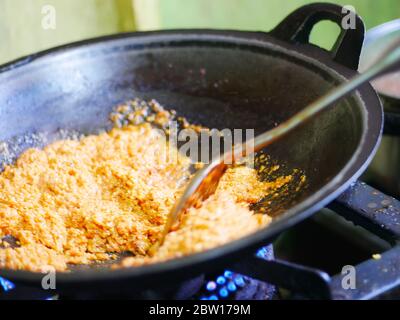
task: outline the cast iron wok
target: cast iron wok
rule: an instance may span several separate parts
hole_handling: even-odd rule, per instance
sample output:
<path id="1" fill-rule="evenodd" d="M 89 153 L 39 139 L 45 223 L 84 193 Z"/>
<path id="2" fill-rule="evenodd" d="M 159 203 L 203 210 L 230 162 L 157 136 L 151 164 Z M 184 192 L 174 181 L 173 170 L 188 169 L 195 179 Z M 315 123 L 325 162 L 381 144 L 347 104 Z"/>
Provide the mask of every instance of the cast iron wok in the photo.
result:
<path id="1" fill-rule="evenodd" d="M 355 29 L 343 29 L 333 49 L 329 52 L 310 44 L 308 40 L 312 29 L 319 21 L 329 19 L 341 26 L 342 8 L 332 4 L 313 4 L 301 8 L 291 14 L 270 33 L 204 30 L 166 31 L 125 34 L 80 42 L 35 54 L 0 67 L 0 140 L 8 140 L 32 132 L 53 132 L 61 128 L 87 133 L 110 126 L 108 116 L 113 106 L 132 98 L 155 99 L 167 107 L 172 108 L 192 122 L 212 128 L 254 128 L 257 134 L 270 128 L 281 122 L 336 85 L 355 75 L 364 35 L 364 25 L 358 16 Z M 295 195 L 271 225 L 253 234 L 212 250 L 159 264 L 115 270 L 110 270 L 108 265 L 92 268 L 77 268 L 67 273 L 57 273 L 57 289 L 90 288 L 102 285 L 128 286 L 139 289 L 190 278 L 207 270 L 225 266 L 248 254 L 253 254 L 257 247 L 271 242 L 279 233 L 309 216 L 327 204 L 342 192 L 361 175 L 373 156 L 380 140 L 383 120 L 382 108 L 375 92 L 369 84 L 364 86 L 353 95 L 317 117 L 266 151 L 287 169 L 300 168 L 306 172 L 308 184 L 304 191 Z M 0 275 L 16 282 L 28 284 L 40 284 L 42 274 L 23 271 L 0 270 Z"/>

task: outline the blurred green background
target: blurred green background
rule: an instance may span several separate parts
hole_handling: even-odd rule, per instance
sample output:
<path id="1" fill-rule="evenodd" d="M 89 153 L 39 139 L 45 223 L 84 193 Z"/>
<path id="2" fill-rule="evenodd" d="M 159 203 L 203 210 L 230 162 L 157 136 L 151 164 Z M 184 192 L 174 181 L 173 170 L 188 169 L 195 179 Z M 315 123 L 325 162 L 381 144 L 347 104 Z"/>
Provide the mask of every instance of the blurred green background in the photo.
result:
<path id="1" fill-rule="evenodd" d="M 285 16 L 299 6 L 313 2 L 308 0 L 152 0 L 0 0 L 0 64 L 33 52 L 72 41 L 103 35 L 136 30 L 147 30 L 177 28 L 215 28 L 249 30 L 267 31 L 274 27 Z M 334 0 L 329 2 L 354 6 L 358 14 L 362 16 L 368 28 L 400 17 L 400 0 Z M 327 22 L 317 27 L 312 36 L 312 41 L 325 48 L 329 48 L 338 32 L 338 28 Z M 41 23 L 44 16 L 41 10 L 45 4 L 54 6 L 56 13 L 56 29 L 44 30 Z"/>

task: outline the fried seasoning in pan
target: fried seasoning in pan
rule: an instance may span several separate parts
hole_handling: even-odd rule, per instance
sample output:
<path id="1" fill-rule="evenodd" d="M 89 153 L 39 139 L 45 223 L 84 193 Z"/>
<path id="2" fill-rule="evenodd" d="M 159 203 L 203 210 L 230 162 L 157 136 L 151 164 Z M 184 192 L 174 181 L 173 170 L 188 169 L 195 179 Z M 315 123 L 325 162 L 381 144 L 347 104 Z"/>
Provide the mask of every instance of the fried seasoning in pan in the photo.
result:
<path id="1" fill-rule="evenodd" d="M 108 132 L 86 136 L 76 140 L 63 139 L 50 144 L 43 148 L 31 148 L 22 153 L 14 164 L 6 165 L 0 176 L 0 267 L 44 272 L 50 268 L 66 272 L 70 264 L 84 264 L 115 259 L 121 253 L 129 252 L 132 256 L 122 260 L 120 267 L 134 266 L 167 260 L 206 250 L 239 238 L 269 224 L 271 220 L 269 212 L 255 213 L 251 207 L 267 195 L 271 194 L 293 182 L 293 175 L 282 175 L 268 181 L 261 181 L 255 169 L 243 165 L 229 168 L 220 182 L 217 191 L 198 208 L 191 208 L 184 216 L 178 229 L 169 233 L 155 256 L 148 256 L 147 251 L 156 241 L 162 229 L 169 211 L 182 192 L 191 175 L 191 161 L 167 141 L 157 128 L 168 129 L 168 122 L 177 115 L 173 112 L 165 110 L 156 101 L 146 102 L 135 100 L 117 107 L 110 118 L 116 127 Z M 173 153 L 175 162 L 165 161 L 165 152 Z M 184 128 L 191 126 L 185 119 L 177 118 Z M 192 126 L 196 130 L 203 130 L 201 126 Z M 9 239 L 14 239 L 11 246 Z"/>

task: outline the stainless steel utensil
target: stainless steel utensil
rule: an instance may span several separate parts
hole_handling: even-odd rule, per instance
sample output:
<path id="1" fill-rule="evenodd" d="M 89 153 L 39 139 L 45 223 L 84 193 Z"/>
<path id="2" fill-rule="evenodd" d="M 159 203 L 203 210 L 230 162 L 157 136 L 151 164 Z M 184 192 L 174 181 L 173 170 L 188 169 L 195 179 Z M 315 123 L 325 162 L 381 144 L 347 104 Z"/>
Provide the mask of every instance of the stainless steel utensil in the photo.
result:
<path id="1" fill-rule="evenodd" d="M 400 61 L 400 38 L 396 38 L 387 49 L 377 56 L 376 63 L 363 73 L 356 76 L 350 81 L 339 86 L 309 105 L 289 119 L 272 129 L 267 131 L 251 140 L 233 148 L 233 151 L 226 153 L 212 161 L 196 173 L 186 188 L 178 202 L 177 201 L 169 214 L 167 221 L 158 242 L 149 250 L 152 255 L 156 250 L 164 241 L 167 234 L 175 223 L 178 222 L 182 213 L 195 204 L 206 199 L 215 192 L 219 181 L 228 166 L 226 163 L 238 162 L 251 147 L 252 152 L 257 152 L 279 139 L 302 124 L 347 95 L 365 83 L 376 78 L 381 75 L 396 68 Z"/>

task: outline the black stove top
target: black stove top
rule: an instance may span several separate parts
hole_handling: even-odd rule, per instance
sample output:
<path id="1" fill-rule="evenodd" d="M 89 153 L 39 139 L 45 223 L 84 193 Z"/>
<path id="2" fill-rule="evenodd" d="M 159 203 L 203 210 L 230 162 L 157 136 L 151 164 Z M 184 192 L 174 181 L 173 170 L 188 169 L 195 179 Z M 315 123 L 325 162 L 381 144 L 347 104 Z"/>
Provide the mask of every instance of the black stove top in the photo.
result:
<path id="1" fill-rule="evenodd" d="M 284 233 L 275 243 L 276 259 L 265 262 L 253 257 L 251 261 L 239 265 L 235 270 L 256 278 L 272 282 L 280 286 L 292 289 L 288 298 L 296 297 L 327 299 L 372 299 L 376 298 L 397 297 L 396 289 L 400 288 L 400 248 L 397 244 L 400 237 L 400 201 L 384 194 L 362 182 L 357 182 L 328 206 L 313 217 Z"/>

